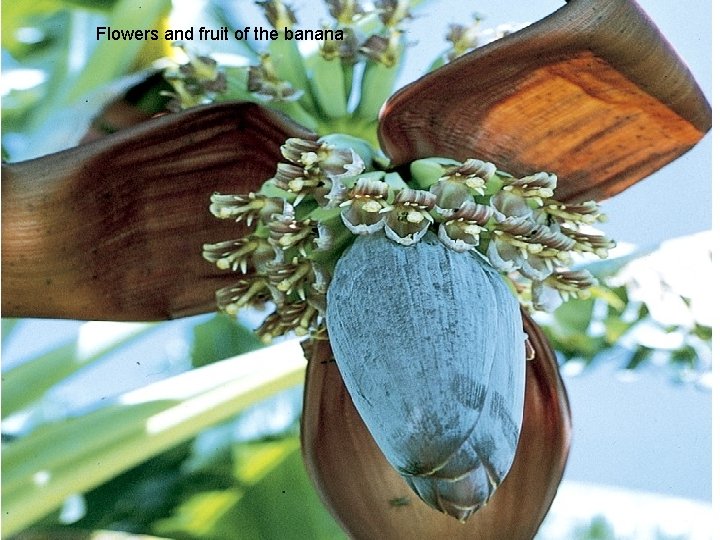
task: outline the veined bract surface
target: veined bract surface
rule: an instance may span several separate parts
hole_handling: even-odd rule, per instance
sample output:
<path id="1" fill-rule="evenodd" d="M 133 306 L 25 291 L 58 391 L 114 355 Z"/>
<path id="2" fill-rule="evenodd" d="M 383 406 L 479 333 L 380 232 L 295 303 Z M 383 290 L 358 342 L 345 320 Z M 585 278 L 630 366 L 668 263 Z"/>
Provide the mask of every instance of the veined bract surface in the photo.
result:
<path id="1" fill-rule="evenodd" d="M 355 406 L 387 459 L 426 503 L 463 521 L 487 501 L 508 472 L 515 455 L 522 418 L 525 371 L 525 342 L 519 305 L 500 275 L 476 253 L 458 253 L 445 248 L 431 232 L 418 244 L 404 247 L 380 235 L 359 237 L 338 262 L 328 293 L 327 325 L 338 366 Z"/>

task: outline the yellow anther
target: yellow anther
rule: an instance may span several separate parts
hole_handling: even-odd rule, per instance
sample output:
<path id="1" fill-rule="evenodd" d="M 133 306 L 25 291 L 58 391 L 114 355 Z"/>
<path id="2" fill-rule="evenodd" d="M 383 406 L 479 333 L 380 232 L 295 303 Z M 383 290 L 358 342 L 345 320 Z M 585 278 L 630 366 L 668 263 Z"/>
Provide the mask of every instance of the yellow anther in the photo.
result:
<path id="1" fill-rule="evenodd" d="M 304 152 L 301 157 L 301 162 L 305 167 L 309 167 L 317 163 L 319 159 L 317 153 L 313 152 Z"/>
<path id="2" fill-rule="evenodd" d="M 294 192 L 298 192 L 302 190 L 304 185 L 304 180 L 300 178 L 298 178 L 291 180 L 288 184 L 288 188 L 289 190 Z"/>
<path id="3" fill-rule="evenodd" d="M 481 178 L 475 177 L 473 178 L 468 178 L 465 182 L 466 186 L 477 191 L 483 190 L 485 186 L 485 181 Z"/>
<path id="4" fill-rule="evenodd" d="M 374 200 L 370 200 L 366 202 L 360 207 L 365 211 L 372 213 L 377 213 L 382 209 L 382 205 L 378 201 Z"/>

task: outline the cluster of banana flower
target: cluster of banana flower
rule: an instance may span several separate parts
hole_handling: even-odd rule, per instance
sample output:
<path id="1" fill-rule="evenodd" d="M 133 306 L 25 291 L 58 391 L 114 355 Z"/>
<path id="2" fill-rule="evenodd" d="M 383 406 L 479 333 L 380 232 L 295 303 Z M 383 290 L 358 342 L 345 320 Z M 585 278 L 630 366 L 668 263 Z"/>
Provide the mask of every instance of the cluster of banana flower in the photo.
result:
<path id="1" fill-rule="evenodd" d="M 221 269 L 238 270 L 246 276 L 234 285 L 217 291 L 218 307 L 234 315 L 241 308 L 261 305 L 271 299 L 277 307 L 258 331 L 265 341 L 290 331 L 306 336 L 311 329 L 323 332 L 324 296 L 337 260 L 351 241 L 345 229 L 358 236 L 384 232 L 388 238 L 406 247 L 417 243 L 432 229 L 446 248 L 459 252 L 475 250 L 516 283 L 514 292 L 523 291 L 526 304 L 540 310 L 571 296 L 585 296 L 596 282 L 586 270 L 568 270 L 572 254 L 589 252 L 604 258 L 614 243 L 603 236 L 582 231 L 584 226 L 603 220 L 595 202 L 565 204 L 551 198 L 558 179 L 553 174 L 539 173 L 517 179 L 482 160 L 470 159 L 462 163 L 442 158 L 425 158 L 411 162 L 407 180 L 397 171 L 369 170 L 380 165 L 367 142 L 339 134 L 316 139 L 289 138 L 280 150 L 286 161 L 278 164 L 276 174 L 256 193 L 232 195 L 214 194 L 210 210 L 217 217 L 256 225 L 254 232 L 242 238 L 204 246 L 203 256 Z"/>

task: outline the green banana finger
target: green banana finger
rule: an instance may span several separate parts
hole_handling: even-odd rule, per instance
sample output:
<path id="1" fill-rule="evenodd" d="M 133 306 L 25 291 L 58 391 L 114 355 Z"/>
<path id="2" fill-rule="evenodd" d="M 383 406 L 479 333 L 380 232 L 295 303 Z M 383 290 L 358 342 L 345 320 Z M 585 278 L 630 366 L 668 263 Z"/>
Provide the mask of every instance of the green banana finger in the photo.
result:
<path id="1" fill-rule="evenodd" d="M 360 49 L 368 58 L 363 74 L 361 86 L 361 94 L 359 102 L 354 114 L 356 118 L 371 121 L 377 120 L 378 114 L 383 104 L 391 94 L 394 88 L 404 55 L 405 47 L 405 39 L 404 34 L 398 31 L 392 31 L 388 37 L 377 35 L 371 36 Z"/>
<path id="2" fill-rule="evenodd" d="M 348 62 L 342 62 L 342 66 L 344 81 L 345 95 L 346 101 L 349 100 L 352 93 L 354 77 L 356 61 Z"/>
<path id="3" fill-rule="evenodd" d="M 312 93 L 321 115 L 331 119 L 339 118 L 347 114 L 347 107 L 345 81 L 341 58 L 337 55 L 331 58 L 327 58 L 319 52 L 308 59 L 308 67 L 311 74 L 310 83 Z"/>
<path id="4" fill-rule="evenodd" d="M 362 79 L 361 92 L 361 97 L 354 114 L 358 118 L 371 121 L 377 120 L 379 112 L 382 106 L 392 92 L 397 77 L 398 65 L 387 67 L 379 62 L 369 60 L 366 64 Z"/>
<path id="5" fill-rule="evenodd" d="M 444 176 L 448 167 L 460 165 L 457 161 L 445 158 L 423 158 L 412 162 L 410 166 L 411 175 L 415 184 L 418 189 L 426 189 L 437 182 L 440 177 Z"/>
<path id="6" fill-rule="evenodd" d="M 272 58 L 278 76 L 282 79 L 290 83 L 294 89 L 302 92 L 299 101 L 307 111 L 314 111 L 314 104 L 310 92 L 310 84 L 306 72 L 305 61 L 300 53 L 295 40 L 286 40 L 282 31 L 280 30 L 278 39 L 270 41 L 268 47 L 268 51 Z"/>
<path id="7" fill-rule="evenodd" d="M 320 138 L 320 141 L 336 147 L 350 148 L 358 154 L 365 164 L 366 170 L 371 167 L 375 158 L 375 152 L 370 144 L 366 140 L 342 133 L 331 133 Z"/>
<path id="8" fill-rule="evenodd" d="M 305 109 L 300 103 L 300 101 L 275 101 L 267 103 L 268 106 L 289 116 L 294 120 L 308 129 L 312 131 L 318 131 L 318 123 L 316 117 Z"/>
<path id="9" fill-rule="evenodd" d="M 307 111 L 314 112 L 314 106 L 310 92 L 310 87 L 303 58 L 299 51 L 296 40 L 290 39 L 285 39 L 285 30 L 288 29 L 292 32 L 297 19 L 292 8 L 281 0 L 261 0 L 256 3 L 263 9 L 265 16 L 268 21 L 278 33 L 277 39 L 271 40 L 268 46 L 268 52 L 272 58 L 274 67 L 279 78 L 289 83 L 296 90 L 302 92 L 299 101 Z"/>

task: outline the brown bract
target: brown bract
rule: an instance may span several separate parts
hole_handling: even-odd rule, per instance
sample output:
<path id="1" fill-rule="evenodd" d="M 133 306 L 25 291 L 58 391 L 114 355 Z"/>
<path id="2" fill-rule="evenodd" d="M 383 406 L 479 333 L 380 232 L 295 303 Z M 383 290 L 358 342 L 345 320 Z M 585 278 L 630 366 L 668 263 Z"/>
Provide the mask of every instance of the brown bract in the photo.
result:
<path id="1" fill-rule="evenodd" d="M 463 56 L 395 93 L 381 111 L 379 138 L 384 151 L 398 164 L 423 157 L 440 156 L 462 160 L 479 157 L 518 177 L 540 170 L 550 170 L 560 178 L 555 196 L 562 201 L 600 200 L 617 194 L 692 148 L 710 128 L 710 107 L 686 66 L 637 4 L 630 0 L 572 0 L 568 5 L 536 23 Z"/>
<path id="2" fill-rule="evenodd" d="M 79 319 L 142 320 L 175 318 L 215 310 L 215 290 L 236 280 L 215 268 L 200 257 L 203 243 L 218 242 L 238 235 L 238 224 L 216 219 L 208 210 L 210 195 L 215 192 L 246 192 L 257 190 L 265 179 L 272 175 L 280 158 L 280 145 L 289 137 L 305 137 L 309 133 L 275 112 L 250 104 L 217 104 L 158 118 L 79 147 L 26 162 L 2 166 L 2 315 L 9 316 L 75 318 Z"/>
<path id="3" fill-rule="evenodd" d="M 147 320 L 179 317 L 214 310 L 213 291 L 232 279 L 212 269 L 199 255 L 203 244 L 238 236 L 232 224 L 220 222 L 207 212 L 208 197 L 215 191 L 235 193 L 254 191 L 274 173 L 280 146 L 287 137 L 308 136 L 306 131 L 280 114 L 252 104 L 230 103 L 199 107 L 150 121 L 83 146 L 22 163 L 3 165 L 2 174 L 2 312 L 4 316 L 124 320 Z M 635 3 L 630 0 L 574 0 L 554 14 L 522 30 L 468 54 L 395 93 L 381 113 L 378 138 L 393 163 L 400 164 L 426 156 L 486 159 L 518 177 L 539 170 L 554 171 L 559 178 L 556 195 L 561 201 L 609 197 L 651 173 L 692 147 L 710 127 L 710 107 L 686 67 Z"/>
<path id="4" fill-rule="evenodd" d="M 524 326 L 535 351 L 535 359 L 527 363 L 524 414 L 517 453 L 509 473 L 485 507 L 479 510 L 464 524 L 424 504 L 385 459 L 358 414 L 342 381 L 327 340 L 308 344 L 309 365 L 307 370 L 302 423 L 302 441 L 304 458 L 310 475 L 327 507 L 352 538 L 362 539 L 433 540 L 440 539 L 529 540 L 535 535 L 553 500 L 563 473 L 569 450 L 571 430 L 569 405 L 554 355 L 540 329 L 529 317 L 524 316 Z"/>

